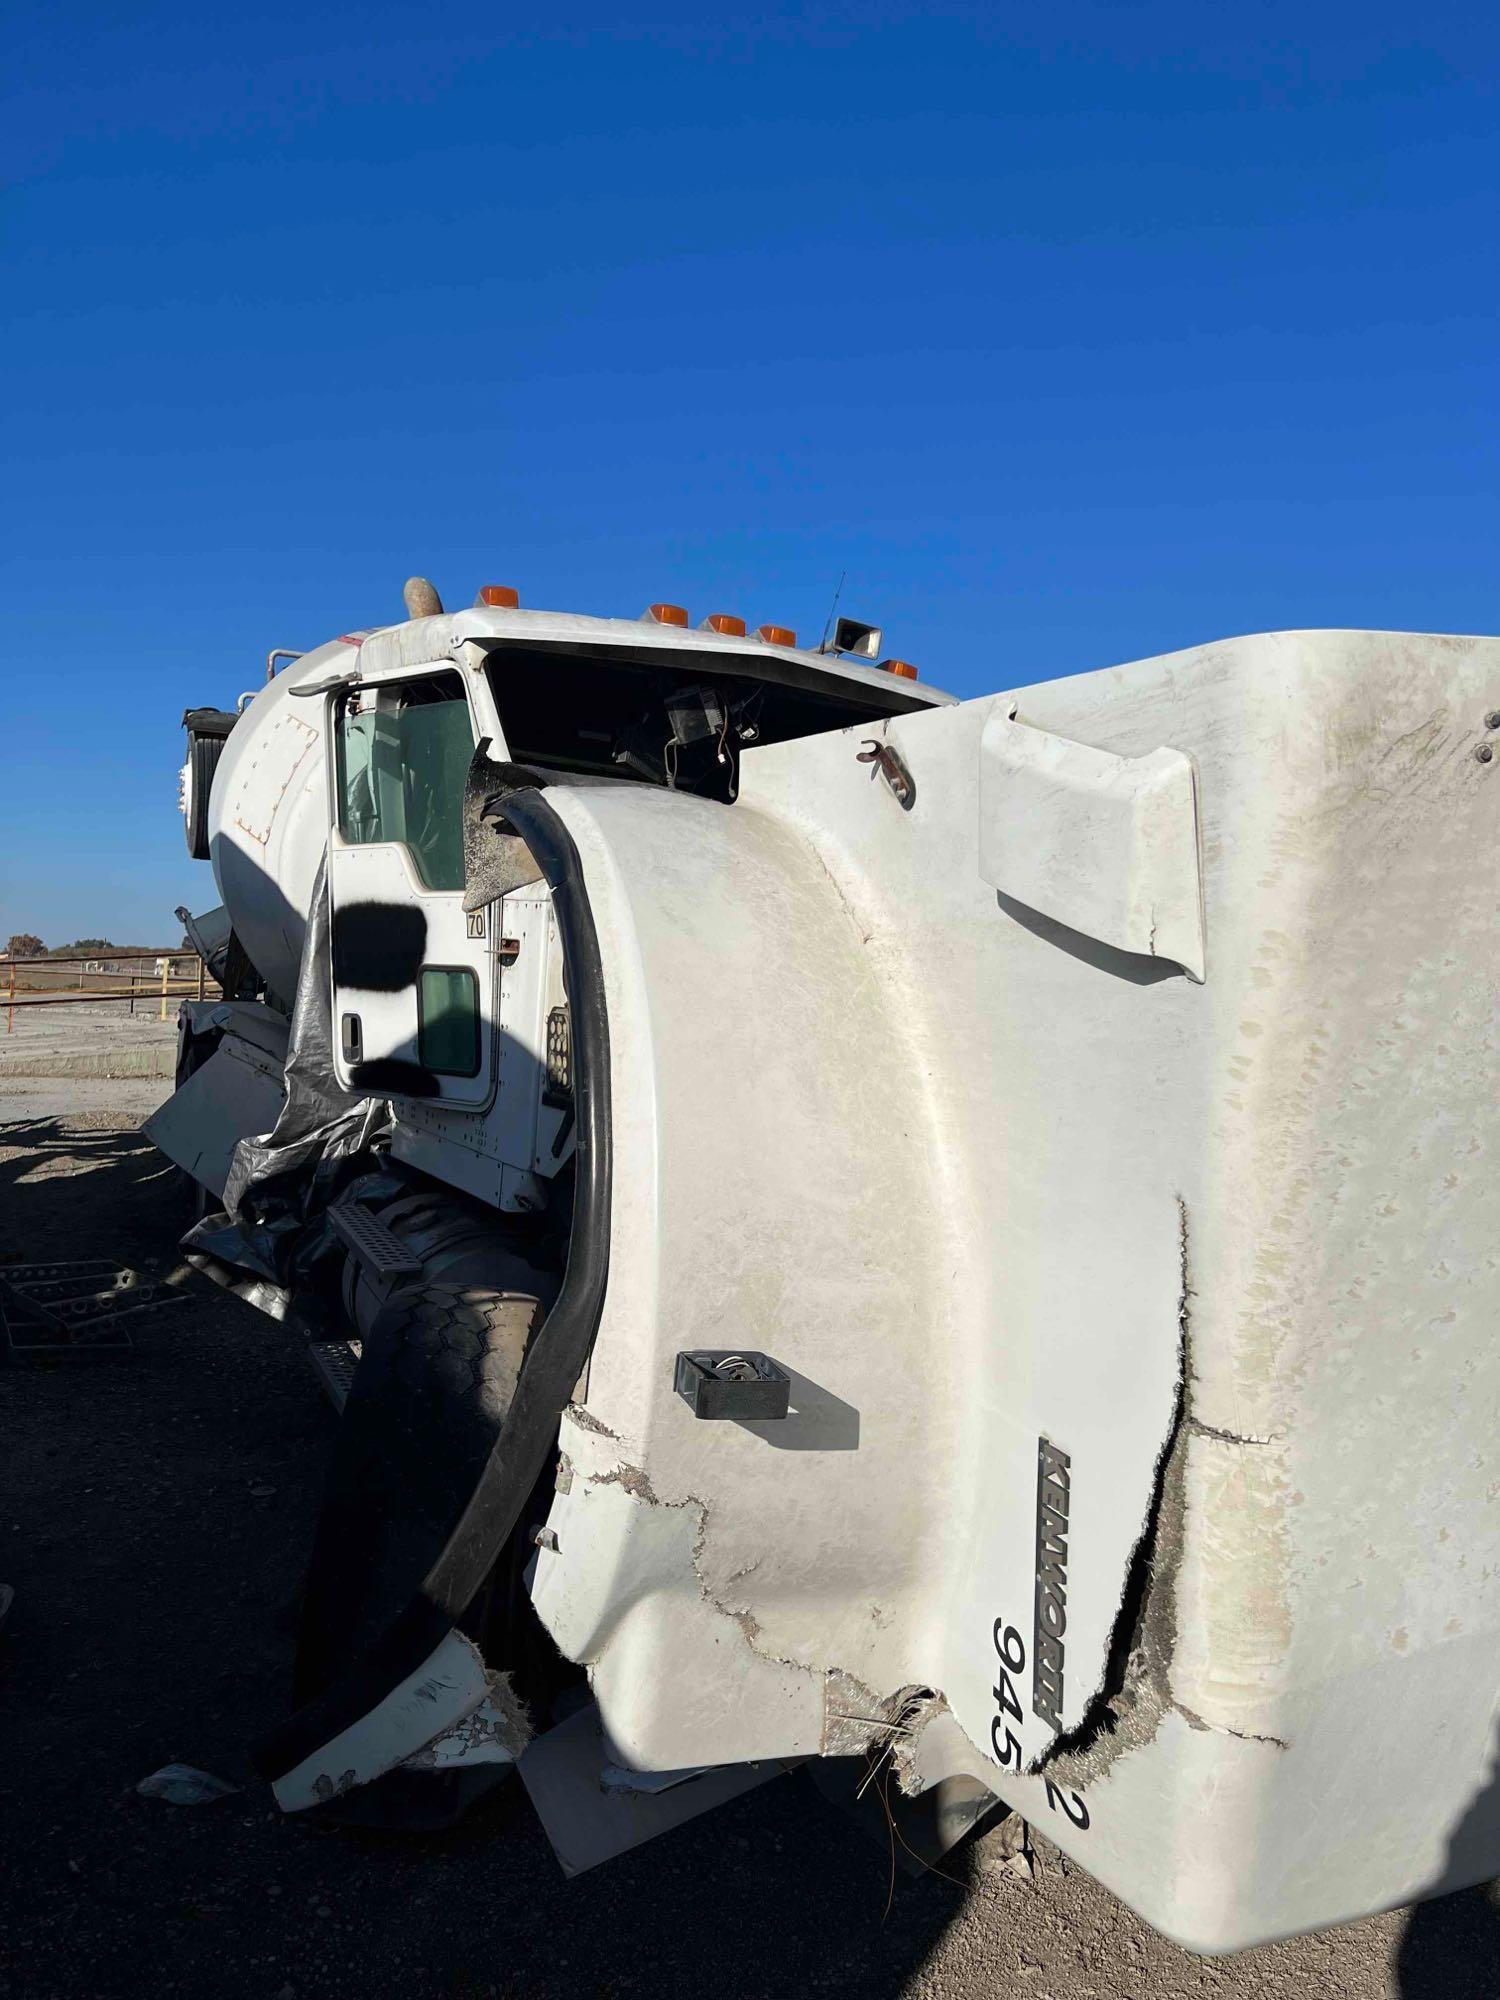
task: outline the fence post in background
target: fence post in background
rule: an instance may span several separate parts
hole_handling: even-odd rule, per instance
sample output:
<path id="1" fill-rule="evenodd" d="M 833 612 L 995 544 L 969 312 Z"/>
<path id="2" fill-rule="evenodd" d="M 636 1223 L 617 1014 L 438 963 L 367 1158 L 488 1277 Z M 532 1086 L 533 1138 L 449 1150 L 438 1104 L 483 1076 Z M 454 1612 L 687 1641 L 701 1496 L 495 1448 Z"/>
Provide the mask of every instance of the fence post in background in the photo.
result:
<path id="1" fill-rule="evenodd" d="M 8 1035 L 13 1031 L 16 964 L 13 955 L 9 963 L 9 996 L 7 1030 Z"/>
<path id="2" fill-rule="evenodd" d="M 198 962 L 198 989 L 197 998 L 201 1003 L 205 998 L 206 963 L 200 954 Z"/>
<path id="3" fill-rule="evenodd" d="M 171 964 L 170 957 L 162 960 L 162 985 L 159 1012 L 159 1020 L 164 1023 L 167 1018 L 167 1001 Z"/>

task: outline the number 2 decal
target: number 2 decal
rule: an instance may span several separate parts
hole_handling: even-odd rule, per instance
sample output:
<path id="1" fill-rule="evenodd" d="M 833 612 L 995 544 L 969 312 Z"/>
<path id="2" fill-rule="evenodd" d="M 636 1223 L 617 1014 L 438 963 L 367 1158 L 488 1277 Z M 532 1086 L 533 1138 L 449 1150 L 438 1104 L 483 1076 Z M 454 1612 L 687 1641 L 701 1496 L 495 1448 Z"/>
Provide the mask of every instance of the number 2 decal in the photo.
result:
<path id="1" fill-rule="evenodd" d="M 1008 1716 L 1021 1723 L 1023 1715 L 1017 1684 L 1026 1666 L 1026 1647 L 1019 1630 L 998 1617 L 993 1625 L 993 1641 L 998 1663 L 995 1684 L 992 1691 L 998 1709 L 991 1722 L 991 1745 L 996 1762 L 1004 1769 L 1023 1772 L 1023 1754 L 1020 1742 L 1006 1720 Z M 1075 1790 L 1063 1790 L 1042 1773 L 1047 1803 L 1052 1812 L 1059 1813 L 1080 1830 L 1086 1830 L 1091 1823 L 1089 1810 L 1083 1796 Z"/>
<path id="2" fill-rule="evenodd" d="M 1055 1811 L 1061 1810 L 1063 1814 L 1070 1822 L 1081 1830 L 1086 1830 L 1090 1824 L 1089 1810 L 1082 1796 L 1076 1791 L 1064 1792 L 1043 1776 L 1048 1804 Z"/>

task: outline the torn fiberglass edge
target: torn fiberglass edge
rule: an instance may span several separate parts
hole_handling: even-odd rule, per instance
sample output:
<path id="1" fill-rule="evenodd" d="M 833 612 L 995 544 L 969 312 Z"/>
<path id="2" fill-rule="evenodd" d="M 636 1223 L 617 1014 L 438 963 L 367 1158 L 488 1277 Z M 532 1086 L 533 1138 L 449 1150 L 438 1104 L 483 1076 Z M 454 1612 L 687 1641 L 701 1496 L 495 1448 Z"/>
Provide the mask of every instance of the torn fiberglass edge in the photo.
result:
<path id="1" fill-rule="evenodd" d="M 1178 1383 L 1166 1432 L 1157 1458 L 1146 1515 L 1125 1570 L 1119 1608 L 1107 1650 L 1101 1680 L 1075 1727 L 1057 1733 L 1029 1766 L 1030 1773 L 1083 1786 L 1099 1782 L 1118 1757 L 1152 1740 L 1172 1701 L 1169 1678 L 1176 1623 L 1175 1583 L 1183 1536 L 1183 1459 L 1185 1424 L 1192 1392 L 1190 1247 L 1187 1203 L 1179 1195 L 1180 1275 Z"/>
<path id="2" fill-rule="evenodd" d="M 382 1098 L 351 1098 L 335 1081 L 329 975 L 330 935 L 325 853 L 315 880 L 291 1021 L 285 1071 L 286 1099 L 273 1129 L 264 1135 L 242 1139 L 236 1147 L 224 1193 L 224 1213 L 207 1217 L 186 1235 L 183 1246 L 282 1285 L 314 1258 L 327 1237 L 326 1208 L 355 1170 L 377 1164 L 372 1149 L 390 1126 L 390 1107 Z"/>

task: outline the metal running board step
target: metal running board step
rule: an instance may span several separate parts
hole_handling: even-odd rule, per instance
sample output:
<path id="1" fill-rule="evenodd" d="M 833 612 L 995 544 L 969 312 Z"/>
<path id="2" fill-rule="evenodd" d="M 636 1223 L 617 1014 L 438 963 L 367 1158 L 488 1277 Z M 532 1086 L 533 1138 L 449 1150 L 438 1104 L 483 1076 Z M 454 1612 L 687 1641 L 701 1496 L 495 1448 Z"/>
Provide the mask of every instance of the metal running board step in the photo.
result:
<path id="1" fill-rule="evenodd" d="M 330 1209 L 329 1222 L 351 1253 L 374 1277 L 381 1278 L 416 1274 L 421 1268 L 420 1262 L 378 1217 L 355 1202 Z"/>
<path id="2" fill-rule="evenodd" d="M 128 1353 L 133 1343 L 119 1321 L 145 1310 L 186 1301 L 182 1291 L 103 1258 L 0 1264 L 0 1346 L 15 1361 L 71 1354 Z"/>
<path id="3" fill-rule="evenodd" d="M 120 1268 L 111 1259 L 95 1259 L 7 1263 L 0 1267 L 12 1281 L 29 1286 L 49 1282 L 75 1283 L 86 1277 L 102 1278 L 115 1276 Z"/>
<path id="4" fill-rule="evenodd" d="M 345 1406 L 362 1350 L 361 1342 L 355 1338 L 308 1342 L 307 1353 L 314 1371 L 335 1409 L 341 1414 Z"/>

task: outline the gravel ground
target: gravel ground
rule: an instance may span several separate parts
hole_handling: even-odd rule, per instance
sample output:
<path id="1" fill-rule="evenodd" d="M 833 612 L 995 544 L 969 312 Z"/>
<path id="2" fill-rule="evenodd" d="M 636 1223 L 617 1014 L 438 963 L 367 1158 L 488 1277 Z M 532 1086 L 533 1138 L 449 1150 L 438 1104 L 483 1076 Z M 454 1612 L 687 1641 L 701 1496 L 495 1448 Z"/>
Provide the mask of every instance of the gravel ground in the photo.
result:
<path id="1" fill-rule="evenodd" d="M 161 1020 L 159 1002 L 142 1000 L 133 1014 L 121 1002 L 51 1006 L 19 1005 L 6 1011 L 6 1025 L 0 1029 L 0 1091 L 8 1088 L 12 1080 L 29 1074 L 61 1080 L 90 1070 L 107 1078 L 171 1078 L 175 1066 L 177 1001 L 169 1001 L 167 1019 Z M 160 1100 L 159 1087 L 152 1103 Z"/>
<path id="2" fill-rule="evenodd" d="M 501 1997 L 899 1995 L 944 2000 L 1017 1995 L 1053 2000 L 1154 2000 L 1154 1996 L 1446 1996 L 1500 1996 L 1500 1917 L 1487 1889 L 1225 1960 L 1199 1959 L 1163 1941 L 1088 1877 L 1039 1841 L 1035 1873 L 1001 1864 L 993 1838 L 920 1879 L 891 1878 L 888 1858 L 795 1774 L 569 1884 L 515 1785 L 442 1837 L 356 1834 L 283 1819 L 250 1773 L 245 1749 L 283 1712 L 291 1650 L 284 1626 L 310 1540 L 332 1419 L 291 1335 L 193 1278 L 184 1303 L 137 1322 L 131 1358 L 0 1373 L 0 1578 L 16 1585 L 17 1601 L 0 1646 L 0 1820 L 9 1835 L 0 1886 L 0 1993 L 26 2000 L 123 1995 Z M 136 1128 L 165 1085 L 15 1080 L 0 1105 L 0 1256 L 109 1256 L 149 1271 L 172 1270 L 181 1195 Z M 138 1799 L 134 1782 L 171 1759 L 205 1767 L 244 1788 L 218 1804 L 182 1809 Z"/>

